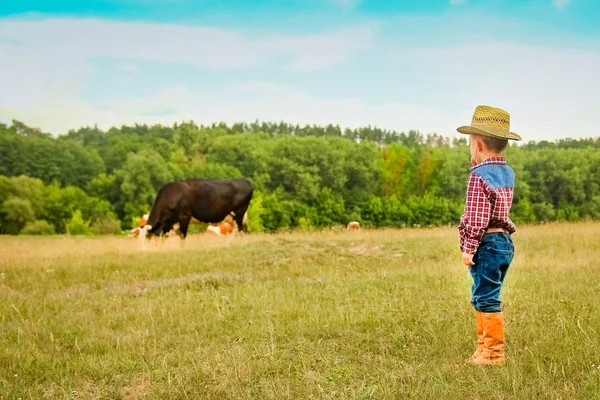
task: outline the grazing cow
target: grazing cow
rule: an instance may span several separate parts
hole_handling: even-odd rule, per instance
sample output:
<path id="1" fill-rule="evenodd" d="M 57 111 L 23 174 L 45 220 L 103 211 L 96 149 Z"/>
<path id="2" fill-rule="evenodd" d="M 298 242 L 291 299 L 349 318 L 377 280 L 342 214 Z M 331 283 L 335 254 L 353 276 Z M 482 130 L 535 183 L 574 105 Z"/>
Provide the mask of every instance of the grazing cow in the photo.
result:
<path id="1" fill-rule="evenodd" d="M 179 226 L 179 233 L 182 239 L 186 239 L 188 227 L 192 218 L 204 223 L 219 223 L 231 214 L 238 229 L 247 232 L 246 219 L 246 213 L 253 195 L 253 187 L 249 181 L 245 179 L 218 180 L 214 179 L 186 179 L 166 184 L 159 190 L 149 216 L 148 223 L 144 228 L 147 232 L 148 236 L 164 234 L 170 231 L 177 222 Z"/>
<path id="2" fill-rule="evenodd" d="M 360 228 L 360 226 L 359 222 L 355 221 L 350 221 L 347 226 L 347 230 L 359 230 Z"/>
<path id="3" fill-rule="evenodd" d="M 142 229 L 147 223 L 149 215 L 148 214 L 144 214 L 140 220 L 138 226 L 138 227 L 133 228 L 128 235 L 129 238 L 138 238 Z"/>
<path id="4" fill-rule="evenodd" d="M 227 222 L 222 222 L 217 226 L 209 225 L 206 230 L 206 234 L 211 235 L 221 236 L 222 235 L 229 235 L 233 233 L 233 228 L 231 224 Z"/>
<path id="5" fill-rule="evenodd" d="M 219 223 L 218 227 L 222 235 L 228 235 L 233 233 L 233 227 L 230 223 L 226 222 L 224 222 L 220 224 Z"/>

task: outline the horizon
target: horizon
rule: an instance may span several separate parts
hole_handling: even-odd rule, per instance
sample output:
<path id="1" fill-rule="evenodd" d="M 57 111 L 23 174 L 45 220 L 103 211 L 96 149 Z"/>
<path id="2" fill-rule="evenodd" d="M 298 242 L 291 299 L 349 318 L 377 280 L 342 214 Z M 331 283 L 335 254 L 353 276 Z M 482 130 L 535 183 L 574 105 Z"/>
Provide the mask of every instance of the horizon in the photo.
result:
<path id="1" fill-rule="evenodd" d="M 386 129 L 373 125 L 359 126 L 355 128 L 346 128 L 342 127 L 338 124 L 294 124 L 284 121 L 263 121 L 259 120 L 251 121 L 236 121 L 229 123 L 223 121 L 207 123 L 199 123 L 193 120 L 185 121 L 175 121 L 171 124 L 153 123 L 134 123 L 130 125 L 113 126 L 103 129 L 96 124 L 90 124 L 70 129 L 66 132 L 57 133 L 44 131 L 38 127 L 28 124 L 24 121 L 15 120 L 18 122 L 23 123 L 26 127 L 40 131 L 40 133 L 50 135 L 51 138 L 56 139 L 60 136 L 65 136 L 71 132 L 76 132 L 83 129 L 96 129 L 105 134 L 112 129 L 120 130 L 124 128 L 132 128 L 136 126 L 142 126 L 150 129 L 154 126 L 172 129 L 185 124 L 193 124 L 199 129 L 211 129 L 216 128 L 224 124 L 228 129 L 232 129 L 234 125 L 243 124 L 250 126 L 257 124 L 278 125 L 282 123 L 302 129 L 309 127 L 313 127 L 325 129 L 329 125 L 339 128 L 341 133 L 339 137 L 346 138 L 345 133 L 345 129 L 349 129 L 355 131 L 362 129 L 378 129 L 387 134 L 408 135 L 413 132 L 421 136 L 426 140 L 429 136 L 445 138 L 451 147 L 462 140 L 468 144 L 469 136 L 459 133 L 455 136 L 442 135 L 438 133 L 434 132 L 425 133 L 418 130 L 412 129 L 408 131 L 397 131 L 393 129 Z M 583 137 L 562 137 L 551 140 L 543 139 L 539 140 L 519 141 L 509 140 L 508 146 L 517 146 L 538 145 L 543 143 L 560 144 L 567 142 L 596 142 L 600 141 L 600 135 L 595 136 Z M 358 143 L 364 140 L 372 140 L 373 139 L 349 138 Z M 11 121 L 8 123 L 0 121 L 0 124 L 4 124 L 7 128 L 13 126 Z M 295 137 L 314 137 L 314 135 L 303 135 Z M 242 134 L 252 133 L 250 130 Z M 272 136 L 284 136 L 284 134 Z"/>
<path id="2" fill-rule="evenodd" d="M 600 63 L 600 26 L 594 23 L 600 16 L 600 5 L 588 0 L 469 1 L 463 0 L 416 2 L 400 1 L 392 5 L 382 1 L 338 0 L 292 0 L 285 7 L 270 0 L 244 2 L 223 1 L 216 5 L 209 1 L 169 0 L 104 0 L 76 2 L 63 0 L 54 2 L 28 1 L 0 5 L 0 48 L 6 73 L 0 76 L 0 121 L 9 125 L 13 118 L 54 136 L 94 124 L 105 131 L 114 126 L 141 124 L 170 126 L 189 121 L 202 125 L 263 122 L 299 125 L 331 125 L 354 129 L 369 126 L 396 132 L 416 131 L 451 138 L 462 138 L 455 128 L 470 123 L 475 106 L 485 104 L 505 109 L 511 116 L 511 130 L 524 137 L 520 143 L 597 138 L 600 121 L 600 77 L 595 70 Z"/>

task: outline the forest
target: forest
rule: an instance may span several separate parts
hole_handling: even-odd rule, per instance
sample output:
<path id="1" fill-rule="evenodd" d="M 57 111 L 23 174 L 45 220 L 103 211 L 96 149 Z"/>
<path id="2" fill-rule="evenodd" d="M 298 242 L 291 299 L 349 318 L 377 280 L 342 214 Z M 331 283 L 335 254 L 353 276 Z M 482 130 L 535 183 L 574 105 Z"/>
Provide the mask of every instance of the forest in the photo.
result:
<path id="1" fill-rule="evenodd" d="M 158 189 L 165 183 L 182 178 L 248 178 L 256 188 L 249 212 L 248 228 L 250 232 L 273 232 L 284 229 L 320 229 L 343 225 L 352 220 L 371 228 L 456 225 L 462 212 L 470 161 L 467 137 L 450 139 L 436 134 L 424 135 L 417 131 L 398 132 L 371 127 L 344 130 L 335 125 L 322 126 L 259 122 L 202 126 L 190 121 L 167 126 L 157 124 L 113 127 L 105 131 L 89 126 L 54 136 L 14 119 L 11 124 L 0 124 L 0 234 L 117 234 L 136 226 L 141 216 L 149 212 Z M 516 174 L 515 197 L 511 217 L 517 224 L 600 219 L 600 138 L 512 143 L 504 154 Z"/>

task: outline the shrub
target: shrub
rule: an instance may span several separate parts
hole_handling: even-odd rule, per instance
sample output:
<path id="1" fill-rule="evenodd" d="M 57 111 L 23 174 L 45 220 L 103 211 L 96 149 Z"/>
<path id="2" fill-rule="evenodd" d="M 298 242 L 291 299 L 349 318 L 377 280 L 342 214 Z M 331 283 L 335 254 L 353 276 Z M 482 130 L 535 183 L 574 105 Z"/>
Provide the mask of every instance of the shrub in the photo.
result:
<path id="1" fill-rule="evenodd" d="M 89 221 L 83 221 L 82 214 L 80 210 L 76 210 L 73 214 L 72 218 L 67 225 L 67 230 L 69 234 L 76 235 L 91 235 L 92 233 L 89 225 Z"/>
<path id="2" fill-rule="evenodd" d="M 552 204 L 546 203 L 533 204 L 533 210 L 536 220 L 540 222 L 546 222 L 555 220 L 556 216 L 555 210 Z"/>
<path id="3" fill-rule="evenodd" d="M 121 225 L 120 221 L 114 218 L 109 216 L 105 216 L 98 219 L 92 226 L 92 232 L 97 235 L 116 235 L 120 234 L 121 230 Z"/>
<path id="4" fill-rule="evenodd" d="M 0 214 L 2 214 L 5 224 L 5 229 L 7 233 L 16 235 L 24 228 L 27 223 L 35 221 L 35 214 L 31 202 L 28 200 L 15 197 L 10 197 L 1 204 L 0 209 Z"/>
<path id="5" fill-rule="evenodd" d="M 262 200 L 262 196 L 259 192 L 255 192 L 254 196 L 250 203 L 247 213 L 248 214 L 247 225 L 248 232 L 259 233 L 265 231 L 262 220 L 262 216 L 265 211 L 263 207 Z"/>
<path id="6" fill-rule="evenodd" d="M 51 224 L 44 220 L 35 220 L 35 221 L 27 223 L 20 233 L 24 235 L 51 235 L 55 234 L 55 227 Z"/>

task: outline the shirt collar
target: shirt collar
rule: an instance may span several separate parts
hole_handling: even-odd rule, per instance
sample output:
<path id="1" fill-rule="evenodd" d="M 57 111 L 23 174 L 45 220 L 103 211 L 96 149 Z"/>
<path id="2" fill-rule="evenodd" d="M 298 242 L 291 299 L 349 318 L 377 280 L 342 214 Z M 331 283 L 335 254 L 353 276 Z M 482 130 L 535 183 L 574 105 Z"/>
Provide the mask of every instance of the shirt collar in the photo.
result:
<path id="1" fill-rule="evenodd" d="M 490 157 L 480 163 L 476 165 L 471 167 L 470 170 L 471 171 L 481 166 L 488 164 L 496 164 L 505 165 L 506 161 L 505 157 Z"/>

